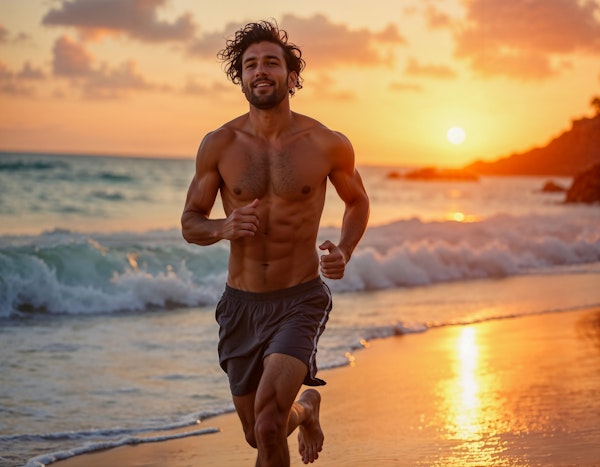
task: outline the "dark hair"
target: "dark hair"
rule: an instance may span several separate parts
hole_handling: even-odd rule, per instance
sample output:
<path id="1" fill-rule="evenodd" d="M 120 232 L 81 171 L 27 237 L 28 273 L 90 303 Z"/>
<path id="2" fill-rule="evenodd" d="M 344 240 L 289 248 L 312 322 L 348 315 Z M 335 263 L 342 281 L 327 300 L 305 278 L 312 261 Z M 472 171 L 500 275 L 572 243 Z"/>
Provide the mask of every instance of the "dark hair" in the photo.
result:
<path id="1" fill-rule="evenodd" d="M 302 89 L 300 73 L 305 68 L 305 62 L 302 58 L 302 51 L 295 45 L 288 42 L 288 36 L 286 31 L 279 29 L 278 24 L 267 21 L 261 21 L 257 23 L 249 23 L 235 33 L 235 38 L 226 40 L 226 47 L 218 52 L 217 57 L 225 63 L 225 72 L 234 84 L 241 84 L 242 74 L 242 56 L 249 46 L 256 43 L 265 41 L 274 43 L 278 45 L 283 49 L 287 70 L 296 72 L 298 78 L 295 87 L 289 90 L 290 95 L 295 94 L 295 88 Z"/>

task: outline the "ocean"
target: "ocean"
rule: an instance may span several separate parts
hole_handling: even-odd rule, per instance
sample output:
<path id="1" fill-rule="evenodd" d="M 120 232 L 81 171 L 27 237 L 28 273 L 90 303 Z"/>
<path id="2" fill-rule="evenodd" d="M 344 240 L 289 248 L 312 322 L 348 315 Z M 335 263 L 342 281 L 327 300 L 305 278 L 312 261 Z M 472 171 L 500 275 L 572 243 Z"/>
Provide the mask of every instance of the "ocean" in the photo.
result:
<path id="1" fill-rule="evenodd" d="M 216 354 L 217 334 L 213 309 L 224 288 L 229 247 L 225 241 L 205 248 L 187 244 L 181 237 L 179 220 L 195 161 L 75 155 L 0 153 L 0 465 L 36 467 L 99 448 L 215 432 L 209 417 L 233 410 L 227 380 L 219 367 Z M 564 205 L 564 193 L 545 193 L 540 190 L 549 177 L 483 177 L 478 181 L 410 181 L 387 176 L 403 167 L 359 167 L 372 203 L 371 223 L 341 281 L 327 281 L 334 294 L 334 307 L 317 356 L 320 369 L 348 365 L 368 340 L 402 334 L 427 332 L 431 328 L 544 313 L 548 316 L 600 305 L 600 206 Z M 343 208 L 330 186 L 318 239 L 337 241 Z M 554 176 L 554 181 L 568 188 L 572 180 Z M 219 204 L 212 214 L 223 215 Z"/>

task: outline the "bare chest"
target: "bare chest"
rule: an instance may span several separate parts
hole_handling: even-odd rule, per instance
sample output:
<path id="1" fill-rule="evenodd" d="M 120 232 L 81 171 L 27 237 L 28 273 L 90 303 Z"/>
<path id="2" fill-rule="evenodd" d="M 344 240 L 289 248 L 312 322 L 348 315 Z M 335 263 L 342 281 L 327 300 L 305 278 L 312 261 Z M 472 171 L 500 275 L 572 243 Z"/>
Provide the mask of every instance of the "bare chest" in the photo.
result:
<path id="1" fill-rule="evenodd" d="M 286 150 L 279 150 L 260 148 L 248 148 L 238 153 L 229 154 L 223 161 L 223 166 L 221 173 L 225 186 L 233 197 L 246 200 L 271 196 L 288 200 L 305 199 L 312 195 L 322 187 L 326 179 L 328 171 L 325 161 L 315 152 L 308 152 L 309 148 L 293 148 Z"/>

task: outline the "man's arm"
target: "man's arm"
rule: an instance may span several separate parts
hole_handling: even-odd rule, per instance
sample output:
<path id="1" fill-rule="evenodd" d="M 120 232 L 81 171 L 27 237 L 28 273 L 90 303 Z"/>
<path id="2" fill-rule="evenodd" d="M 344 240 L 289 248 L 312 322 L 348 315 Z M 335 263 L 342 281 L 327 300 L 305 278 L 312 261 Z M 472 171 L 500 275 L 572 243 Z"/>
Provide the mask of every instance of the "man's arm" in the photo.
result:
<path id="1" fill-rule="evenodd" d="M 208 219 L 220 188 L 222 189 L 223 182 L 218 166 L 220 154 L 224 147 L 223 140 L 228 138 L 222 129 L 205 136 L 199 148 L 196 159 L 196 171 L 187 193 L 186 201 L 181 220 L 183 237 L 187 242 L 202 245 L 211 245 L 222 239 L 230 240 L 254 235 L 258 228 L 257 199 L 245 206 L 235 209 L 224 219 Z"/>
<path id="2" fill-rule="evenodd" d="M 320 245 L 320 249 L 330 251 L 321 257 L 321 269 L 324 276 L 333 279 L 341 279 L 345 271 L 345 267 L 366 229 L 369 216 L 369 200 L 360 176 L 354 165 L 354 153 L 350 143 L 343 135 L 338 134 L 341 140 L 336 151 L 335 163 L 329 177 L 339 196 L 345 204 L 345 208 L 341 230 L 340 239 L 337 245 L 328 240 Z"/>

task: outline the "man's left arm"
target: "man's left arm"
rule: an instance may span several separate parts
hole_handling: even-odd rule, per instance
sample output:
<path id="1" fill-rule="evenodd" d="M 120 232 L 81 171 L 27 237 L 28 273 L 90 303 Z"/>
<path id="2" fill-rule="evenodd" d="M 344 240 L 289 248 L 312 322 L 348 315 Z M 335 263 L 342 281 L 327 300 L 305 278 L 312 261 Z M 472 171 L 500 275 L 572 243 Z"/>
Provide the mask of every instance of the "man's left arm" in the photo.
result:
<path id="1" fill-rule="evenodd" d="M 340 239 L 337 245 L 328 240 L 318 247 L 322 250 L 328 250 L 329 254 L 321 256 L 321 271 L 326 278 L 333 279 L 341 279 L 345 271 L 345 267 L 366 229 L 369 216 L 369 199 L 360 176 L 354 165 L 354 154 L 351 144 L 343 135 L 339 134 L 342 140 L 336 155 L 334 166 L 328 177 L 345 205 Z"/>

